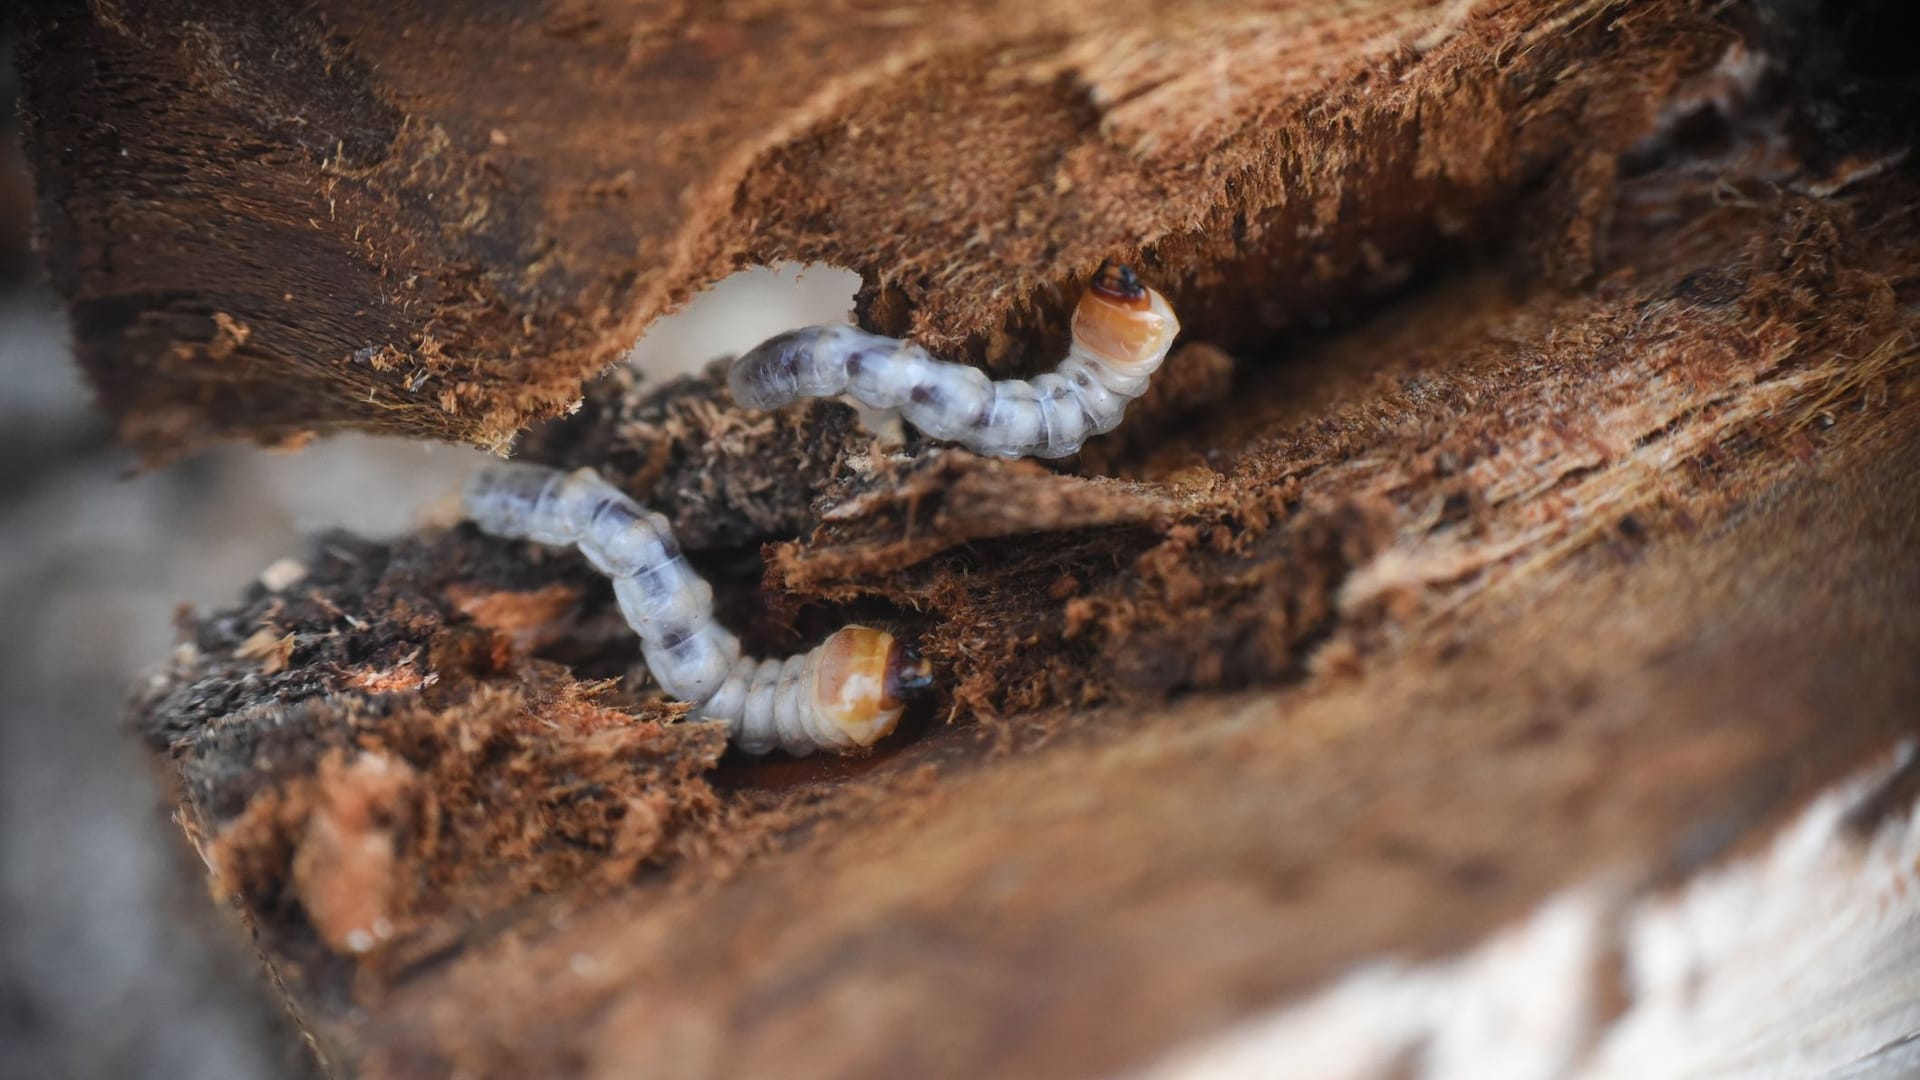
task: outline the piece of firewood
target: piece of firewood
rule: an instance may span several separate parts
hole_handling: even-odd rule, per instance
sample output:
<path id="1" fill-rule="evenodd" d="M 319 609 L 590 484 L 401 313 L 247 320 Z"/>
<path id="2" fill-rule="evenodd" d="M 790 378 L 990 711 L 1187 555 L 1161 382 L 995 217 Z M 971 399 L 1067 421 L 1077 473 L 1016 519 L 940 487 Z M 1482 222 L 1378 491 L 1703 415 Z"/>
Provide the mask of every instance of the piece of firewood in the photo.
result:
<path id="1" fill-rule="evenodd" d="M 1920 889 L 1909 887 L 1920 616 L 1920 178 L 1854 124 L 1739 3 L 1295 4 L 1275 14 L 1041 2 L 997 9 L 613 13 L 614 4 L 376 11 L 334 0 L 293 16 L 216 2 L 107 5 L 30 25 L 27 63 L 48 248 L 90 364 L 129 438 L 162 455 L 224 433 L 269 438 L 350 425 L 492 443 L 585 392 L 579 414 L 526 440 L 529 459 L 595 469 L 673 519 L 728 624 L 758 653 L 794 652 L 854 616 L 917 641 L 937 674 L 933 702 L 867 758 L 745 761 L 649 688 L 605 582 L 574 555 L 439 526 L 384 544 L 334 534 L 224 611 L 203 615 L 135 708 L 138 727 L 178 774 L 180 816 L 332 1073 L 370 1076 L 1085 1076 L 1245 1067 L 1255 1075 L 1619 1075 L 1675 1067 L 1895 1068 L 1914 1033 L 1909 957 Z M 1167 286 L 1190 332 L 1154 401 L 1064 469 L 876 439 L 833 402 L 765 415 L 736 408 L 715 372 L 654 389 L 626 374 L 580 389 L 650 317 L 742 259 L 823 258 L 864 272 L 864 320 L 1010 372 L 1051 354 L 1072 279 L 1118 248 Z"/>
<path id="2" fill-rule="evenodd" d="M 836 469 L 798 539 L 769 546 L 764 589 L 751 559 L 712 548 L 702 557 L 747 638 L 791 650 L 844 610 L 881 616 L 919 640 L 940 678 L 932 713 L 865 761 L 711 764 L 703 727 L 655 727 L 661 706 L 575 680 L 622 674 L 634 653 L 604 586 L 575 556 L 486 540 L 466 526 L 381 546 L 338 540 L 320 547 L 304 580 L 207 619 L 141 721 L 180 768 L 194 831 L 330 1061 L 359 1075 L 1093 1075 L 1159 1062 L 1373 961 L 1437 959 L 1570 902 L 1576 946 L 1542 978 L 1592 978 L 1535 1049 L 1545 1076 L 1587 1059 L 1633 981 L 1610 971 L 1626 906 L 1751 850 L 1816 793 L 1886 759 L 1915 729 L 1920 589 L 1913 508 L 1920 493 L 1920 321 L 1908 304 L 1920 242 L 1913 178 L 1886 176 L 1825 198 L 1753 186 L 1724 201 L 1656 172 L 1636 181 L 1591 289 L 1517 288 L 1496 268 L 1438 288 L 1266 370 L 1122 463 L 1129 479 L 1084 478 L 944 450 L 888 457 L 826 405 L 787 418 L 751 417 L 712 397 L 700 423 L 610 385 L 582 421 L 631 448 L 728 432 L 704 470 L 715 491 L 788 452 L 793 441 L 756 436 L 799 422 Z M 573 715 L 621 732 L 620 702 L 638 706 L 643 739 L 581 791 Z M 463 846 L 468 830 L 427 829 L 479 789 L 513 812 L 511 848 Z M 1339 1060 L 1399 1062 L 1447 1027 L 1414 1010 L 1403 1028 L 1358 1029 Z M 643 449 L 602 463 L 644 499 L 660 453 Z M 754 509 L 706 504 L 711 536 L 750 532 Z M 608 805 L 650 800 L 640 843 L 609 823 Z M 378 939 L 352 937 L 371 917 L 328 891 L 383 902 Z M 591 438 L 535 444 L 555 461 L 597 453 Z M 1273 1052 L 1299 1053 L 1279 1012 Z M 1469 1001 L 1500 983 L 1447 985 Z"/>

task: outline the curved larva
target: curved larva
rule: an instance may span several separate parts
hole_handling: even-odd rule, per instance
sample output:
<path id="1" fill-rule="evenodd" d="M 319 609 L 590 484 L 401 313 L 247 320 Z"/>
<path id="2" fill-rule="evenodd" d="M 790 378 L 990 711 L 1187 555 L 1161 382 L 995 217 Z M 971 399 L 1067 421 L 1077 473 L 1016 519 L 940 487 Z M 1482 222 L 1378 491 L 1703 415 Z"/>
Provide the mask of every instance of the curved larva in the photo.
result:
<path id="1" fill-rule="evenodd" d="M 866 332 L 849 325 L 816 326 L 777 335 L 737 359 L 728 377 L 735 401 L 749 409 L 773 409 L 801 398 L 849 395 L 871 408 L 895 410 L 930 437 L 961 444 L 979 453 L 1004 457 L 1061 457 L 1077 452 L 1086 439 L 1118 426 L 1129 403 L 1143 393 L 1179 331 L 1178 322 L 1163 295 L 1142 285 L 1128 268 L 1109 261 L 1102 266 L 1074 311 L 1070 352 L 1055 371 L 1027 380 L 995 381 L 976 368 L 935 359 L 918 345 Z"/>
<path id="2" fill-rule="evenodd" d="M 500 537 L 577 546 L 590 563 L 610 578 L 622 614 L 641 640 L 644 657 L 656 681 L 672 696 L 695 703 L 695 717 L 727 722 L 730 740 L 748 753 L 763 754 L 778 746 L 801 757 L 818 749 L 845 751 L 870 745 L 892 731 L 904 709 L 903 696 L 929 682 L 925 667 L 885 631 L 855 625 L 842 628 L 813 650 L 780 661 L 742 657 L 739 639 L 714 620 L 712 588 L 689 566 L 664 517 L 644 509 L 589 468 L 571 472 L 520 464 L 494 464 L 478 469 L 463 491 L 466 514 L 482 531 Z"/>

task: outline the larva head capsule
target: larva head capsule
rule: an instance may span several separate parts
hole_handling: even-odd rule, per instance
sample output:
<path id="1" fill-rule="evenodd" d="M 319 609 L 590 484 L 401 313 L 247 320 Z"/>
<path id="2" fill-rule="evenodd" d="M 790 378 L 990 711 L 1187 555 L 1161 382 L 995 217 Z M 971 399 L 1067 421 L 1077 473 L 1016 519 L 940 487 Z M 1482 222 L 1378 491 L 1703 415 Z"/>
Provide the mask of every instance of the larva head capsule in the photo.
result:
<path id="1" fill-rule="evenodd" d="M 811 691 L 815 714 L 859 746 L 869 746 L 892 732 L 905 709 L 905 699 L 931 682 L 926 664 L 886 631 L 860 626 L 847 626 L 828 638 L 820 648 Z"/>
<path id="2" fill-rule="evenodd" d="M 1166 299 L 1156 291 L 1143 285 L 1129 268 L 1110 259 L 1102 264 L 1075 310 L 1071 326 L 1075 350 L 1123 375 L 1145 378 L 1157 369 L 1179 331 L 1179 323 Z"/>

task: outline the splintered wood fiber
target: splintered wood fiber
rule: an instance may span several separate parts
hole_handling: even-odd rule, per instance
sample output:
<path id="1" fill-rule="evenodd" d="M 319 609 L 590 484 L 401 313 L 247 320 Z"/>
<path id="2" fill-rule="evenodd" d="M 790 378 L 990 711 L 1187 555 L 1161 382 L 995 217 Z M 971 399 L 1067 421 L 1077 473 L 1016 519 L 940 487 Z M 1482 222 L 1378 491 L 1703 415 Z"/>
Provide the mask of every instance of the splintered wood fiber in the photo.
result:
<path id="1" fill-rule="evenodd" d="M 688 521 L 728 622 L 766 652 L 792 651 L 850 616 L 885 623 L 919 643 L 940 675 L 934 694 L 874 756 L 799 762 L 722 756 L 718 736 L 650 696 L 606 587 L 575 554 L 488 539 L 462 524 L 384 545 L 332 536 L 314 548 L 306 577 L 204 619 L 139 717 L 178 770 L 191 828 L 330 1064 L 363 1075 L 1093 1075 L 1128 1067 L 1380 955 L 1423 956 L 1461 948 L 1599 872 L 1670 881 L 1755 838 L 1816 790 L 1911 733 L 1920 609 L 1912 503 L 1919 488 L 1915 177 L 1886 173 L 1825 197 L 1675 165 L 1623 179 L 1591 285 L 1527 284 L 1499 261 L 1432 284 L 1340 334 L 1239 358 L 1233 386 L 1137 430 L 1096 476 L 924 447 L 882 454 L 837 403 L 757 417 L 730 406 L 709 374 L 648 397 L 628 376 L 596 384 L 580 416 L 529 441 L 533 458 L 591 464 Z M 805 506 L 765 476 L 798 453 L 819 485 Z"/>
<path id="2" fill-rule="evenodd" d="M 334 533 L 229 609 L 190 617 L 173 661 L 136 702 L 136 724 L 177 776 L 181 818 L 331 1072 L 365 1076 L 1095 1076 L 1135 1067 L 1379 958 L 1452 954 L 1597 875 L 1655 889 L 1756 841 L 1813 793 L 1911 734 L 1919 685 L 1920 178 L 1884 145 L 1827 123 L 1744 4 L 1294 3 L 1263 9 L 1067 3 L 907 6 L 472 4 L 411 11 L 329 0 L 305 10 L 174 0 L 29 23 L 25 65 L 48 252 L 87 363 L 128 438 L 162 456 L 225 434 L 273 440 L 345 426 L 491 443 L 585 395 L 578 412 L 521 440 L 525 459 L 594 468 L 670 518 L 748 649 L 783 656 L 852 619 L 888 627 L 926 654 L 937 680 L 897 734 L 863 757 L 746 759 L 650 686 L 606 584 L 575 552 L 497 540 L 450 522 L 383 544 Z M 732 404 L 720 369 L 658 387 L 625 370 L 586 384 L 654 316 L 741 262 L 816 258 L 862 272 L 861 318 L 1009 373 L 1053 356 L 1078 280 L 1105 255 L 1133 258 L 1182 313 L 1184 341 L 1121 431 L 1052 466 L 879 439 L 834 401 L 757 415 Z"/>
<path id="3" fill-rule="evenodd" d="M 662 313 L 738 266 L 793 258 L 859 271 L 863 320 L 1013 371 L 1059 324 L 1080 283 L 1104 256 L 1130 258 L 1171 296 L 1197 338 L 1233 345 L 1398 285 L 1414 268 L 1501 231 L 1509 199 L 1574 149 L 1613 155 L 1646 130 L 1678 80 L 1722 55 L 1733 33 L 1709 0 L 1658 0 L 1619 20 L 1603 0 L 1284 2 L 1236 6 L 1071 0 L 830 6 L 774 2 L 722 6 L 604 0 L 408 5 L 332 0 L 307 6 L 204 0 L 90 4 L 61 0 L 23 25 L 22 68 L 42 245 L 74 321 L 78 355 L 126 440 L 161 458 L 227 435 L 277 442 L 348 428 L 500 446 L 530 420 L 559 414 Z"/>

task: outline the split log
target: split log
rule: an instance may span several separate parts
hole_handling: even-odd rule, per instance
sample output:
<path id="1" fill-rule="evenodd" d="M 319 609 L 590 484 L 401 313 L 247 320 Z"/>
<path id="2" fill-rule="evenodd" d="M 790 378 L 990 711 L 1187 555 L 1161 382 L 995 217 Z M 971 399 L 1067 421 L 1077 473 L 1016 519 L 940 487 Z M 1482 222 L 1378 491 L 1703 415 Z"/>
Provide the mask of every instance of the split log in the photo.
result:
<path id="1" fill-rule="evenodd" d="M 1444 287 L 1355 332 L 1305 350 L 1130 463 L 1131 479 L 1084 478 L 946 452 L 882 459 L 829 405 L 807 419 L 847 441 L 808 538 L 772 545 L 761 590 L 749 554 L 706 554 L 751 642 L 786 649 L 851 611 L 911 628 L 943 676 L 939 701 L 917 728 L 865 761 L 785 763 L 721 759 L 702 726 L 657 726 L 663 706 L 617 697 L 603 683 L 633 660 L 606 589 L 580 561 L 451 529 L 384 547 L 339 538 L 320 545 L 305 579 L 206 620 L 142 722 L 176 762 L 220 891 L 240 896 L 277 971 L 331 1059 L 364 1075 L 898 1075 L 1089 1075 L 1139 1064 L 1376 957 L 1438 957 L 1496 932 L 1562 892 L 1603 880 L 1646 897 L 1756 843 L 1800 804 L 1913 736 L 1920 584 L 1912 508 L 1920 487 L 1920 337 L 1911 306 L 1914 184 L 1902 178 L 1838 200 L 1774 194 L 1614 237 L 1618 260 L 1591 292 L 1513 291 L 1498 271 Z M 743 447 L 787 419 L 744 418 L 709 400 L 710 427 L 631 419 L 603 387 L 589 429 Z M 371 878 L 385 906 L 339 929 L 329 891 Z M 376 866 L 336 837 L 344 810 L 371 802 L 358 827 Z M 388 928 L 364 957 L 340 943 L 376 922 Z M 441 824 L 464 813 L 497 823 L 485 830 Z"/>
<path id="2" fill-rule="evenodd" d="M 742 760 L 648 689 L 605 585 L 576 557 L 440 526 L 386 545 L 335 535 L 225 611 L 204 616 L 136 709 L 139 727 L 179 773 L 182 817 L 332 1071 L 369 1076 L 1080 1075 L 1294 1065 L 1301 1074 L 1608 1075 L 1674 1063 L 1673 1028 L 1699 1061 L 1730 1068 L 1790 1049 L 1826 1066 L 1895 1055 L 1917 1029 L 1910 967 L 1860 959 L 1912 955 L 1912 740 L 1920 682 L 1919 180 L 1869 124 L 1811 124 L 1810 74 L 1741 5 L 1525 3 L 1291 7 L 1268 23 L 1063 4 L 810 22 L 776 4 L 735 25 L 702 15 L 364 13 L 341 1 L 296 18 L 203 2 L 189 21 L 109 7 L 31 31 L 37 143 L 57 278 L 80 318 L 83 360 L 122 377 L 122 430 L 162 455 L 209 438 L 360 426 L 490 442 L 569 401 L 647 319 L 740 260 L 817 257 L 864 272 L 863 318 L 1020 371 L 1058 323 L 1063 283 L 1101 254 L 1137 249 L 1191 319 L 1158 404 L 1062 469 L 874 440 L 838 404 L 746 415 L 710 374 L 650 391 L 625 372 L 589 386 L 581 413 L 530 438 L 529 458 L 596 468 L 675 517 L 750 647 L 781 653 L 856 615 L 917 639 L 940 676 L 934 701 L 869 758 Z M 128 131 L 179 130 L 128 149 L 229 162 L 228 202 L 335 193 L 344 218 L 250 214 L 216 235 L 194 183 L 126 198 L 163 171 L 115 165 L 53 92 L 117 92 Z M 270 19 L 313 108 L 281 108 L 255 63 Z M 100 257 L 111 215 L 176 230 L 131 265 Z M 1738 971 L 1809 976 L 1767 995 L 1769 1030 L 1745 1027 Z M 1744 951 L 1674 927 L 1699 906 L 1722 914 Z M 374 325 L 401 367 L 349 366 Z M 1766 897 L 1804 921 L 1769 937 L 1751 917 Z M 327 275 L 328 289 L 279 292 L 278 274 Z"/>

